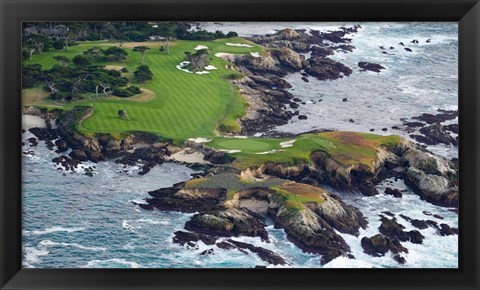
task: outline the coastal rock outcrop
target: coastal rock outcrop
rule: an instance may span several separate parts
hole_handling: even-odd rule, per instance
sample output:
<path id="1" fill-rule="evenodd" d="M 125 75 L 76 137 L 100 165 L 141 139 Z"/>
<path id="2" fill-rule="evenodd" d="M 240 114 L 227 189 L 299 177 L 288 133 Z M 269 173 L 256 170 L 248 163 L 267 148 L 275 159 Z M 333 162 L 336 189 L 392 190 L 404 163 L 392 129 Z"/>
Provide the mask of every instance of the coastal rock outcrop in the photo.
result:
<path id="1" fill-rule="evenodd" d="M 375 72 L 380 73 L 381 69 L 382 70 L 386 68 L 378 64 L 367 62 L 360 62 L 359 61 L 358 66 L 364 70 L 366 70 Z"/>
<path id="2" fill-rule="evenodd" d="M 185 227 L 188 230 L 205 234 L 228 237 L 235 236 L 250 236 L 255 237 L 257 236 L 264 240 L 268 241 L 268 234 L 265 228 L 265 224 L 245 209 L 230 208 L 225 210 L 198 214 L 194 215 L 190 220 L 186 222 Z"/>
<path id="3" fill-rule="evenodd" d="M 305 68 L 305 72 L 310 75 L 315 77 L 320 80 L 334 80 L 340 78 L 344 76 L 349 76 L 352 72 L 352 70 L 343 64 L 334 60 L 327 58 L 317 57 L 313 57 L 306 60 L 304 64 Z"/>

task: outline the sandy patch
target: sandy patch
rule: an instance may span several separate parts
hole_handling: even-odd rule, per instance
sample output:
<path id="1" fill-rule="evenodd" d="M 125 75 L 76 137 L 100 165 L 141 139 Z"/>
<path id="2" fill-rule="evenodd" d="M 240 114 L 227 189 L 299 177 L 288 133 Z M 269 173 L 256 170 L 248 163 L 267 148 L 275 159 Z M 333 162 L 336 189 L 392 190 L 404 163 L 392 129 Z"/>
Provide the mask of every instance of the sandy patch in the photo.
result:
<path id="1" fill-rule="evenodd" d="M 228 46 L 242 47 L 246 47 L 251 48 L 254 46 L 242 43 L 224 43 Z"/>
<path id="2" fill-rule="evenodd" d="M 294 142 L 297 140 L 295 139 L 296 140 L 284 141 L 286 142 L 281 142 L 280 145 L 282 148 L 292 147 Z"/>
<path id="3" fill-rule="evenodd" d="M 258 58 L 262 56 L 258 53 L 260 52 L 250 52 L 250 55 L 256 58 Z"/>
<path id="4" fill-rule="evenodd" d="M 255 153 L 255 154 L 262 155 L 269 154 L 277 152 L 277 150 L 273 149 L 275 150 L 273 150 L 262 152 Z"/>
<path id="5" fill-rule="evenodd" d="M 246 208 L 251 211 L 255 212 L 262 215 L 266 215 L 268 211 L 268 203 L 266 200 L 248 199 L 241 199 L 239 202 L 239 207 L 242 208 Z"/>
<path id="6" fill-rule="evenodd" d="M 197 143 L 207 143 L 211 141 L 211 139 L 199 137 L 200 138 L 190 138 L 187 140 Z"/>
<path id="7" fill-rule="evenodd" d="M 239 153 L 242 151 L 240 150 L 232 150 L 220 149 L 219 151 L 225 152 L 228 153 Z"/>
<path id="8" fill-rule="evenodd" d="M 195 50 L 208 49 L 208 46 L 202 45 L 198 45 L 194 48 Z"/>
<path id="9" fill-rule="evenodd" d="M 23 106 L 28 106 L 33 105 L 44 104 L 49 103 L 48 96 L 49 98 L 49 93 L 41 88 L 40 87 L 36 88 L 22 89 L 22 93 L 21 97 Z M 55 102 L 49 101 L 53 104 Z"/>
<path id="10" fill-rule="evenodd" d="M 180 162 L 191 163 L 209 164 L 211 163 L 205 160 L 204 159 L 205 155 L 203 153 L 196 151 L 192 151 L 192 149 L 190 148 L 186 148 L 164 159 L 169 160 Z"/>
<path id="11" fill-rule="evenodd" d="M 234 61 L 235 57 L 235 54 L 227 53 L 216 53 L 215 56 L 218 57 L 231 61 Z"/>
<path id="12" fill-rule="evenodd" d="M 156 95 L 153 91 L 147 89 L 141 88 L 142 93 L 126 98 L 122 98 L 114 96 L 113 96 L 108 99 L 122 100 L 126 100 L 140 102 L 148 102 L 154 99 Z"/>
<path id="13" fill-rule="evenodd" d="M 39 116 L 27 115 L 22 115 L 22 129 L 27 130 L 38 127 L 39 128 L 45 128 L 46 126 L 45 120 Z"/>
<path id="14" fill-rule="evenodd" d="M 185 72 L 190 73 L 194 73 L 191 71 L 186 68 L 187 65 L 191 63 L 188 61 L 184 61 L 175 67 L 178 69 Z M 207 70 L 218 69 L 216 67 L 209 65 L 204 68 L 207 69 L 203 71 L 199 71 L 195 72 L 195 75 L 196 74 L 200 75 L 204 74 L 208 74 L 211 72 Z"/>
<path id="15" fill-rule="evenodd" d="M 124 68 L 123 66 L 115 65 L 108 65 L 104 67 L 106 68 L 104 69 L 110 70 L 114 70 L 119 71 Z"/>
<path id="16" fill-rule="evenodd" d="M 207 66 L 203 69 L 210 70 L 217 70 L 217 68 L 216 67 L 212 65 L 209 65 Z"/>

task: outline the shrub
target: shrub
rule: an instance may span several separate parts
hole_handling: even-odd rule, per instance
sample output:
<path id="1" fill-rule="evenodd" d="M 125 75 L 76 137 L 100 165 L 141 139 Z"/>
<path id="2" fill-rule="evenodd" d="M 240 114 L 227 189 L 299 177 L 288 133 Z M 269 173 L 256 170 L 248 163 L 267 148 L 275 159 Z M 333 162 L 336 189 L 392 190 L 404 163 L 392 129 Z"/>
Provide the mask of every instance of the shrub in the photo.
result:
<path id="1" fill-rule="evenodd" d="M 120 71 L 120 72 L 125 73 L 129 72 L 127 71 L 129 70 L 125 67 L 123 67 Z"/>
<path id="2" fill-rule="evenodd" d="M 112 91 L 113 95 L 114 95 L 118 97 L 125 98 L 130 97 L 137 94 L 140 94 L 141 92 L 140 88 L 136 86 L 130 86 L 126 88 L 122 88 L 118 87 L 114 88 L 113 93 Z"/>
<path id="3" fill-rule="evenodd" d="M 52 45 L 55 50 L 62 50 L 64 47 L 64 42 L 62 40 L 59 40 L 55 41 Z"/>
<path id="4" fill-rule="evenodd" d="M 147 65 L 139 65 L 134 73 L 135 80 L 141 83 L 143 83 L 152 79 L 153 78 L 153 74 Z"/>
<path id="5" fill-rule="evenodd" d="M 76 66 L 81 67 L 85 67 L 91 65 L 92 61 L 91 58 L 83 55 L 75 55 L 77 56 L 73 57 L 72 61 Z"/>

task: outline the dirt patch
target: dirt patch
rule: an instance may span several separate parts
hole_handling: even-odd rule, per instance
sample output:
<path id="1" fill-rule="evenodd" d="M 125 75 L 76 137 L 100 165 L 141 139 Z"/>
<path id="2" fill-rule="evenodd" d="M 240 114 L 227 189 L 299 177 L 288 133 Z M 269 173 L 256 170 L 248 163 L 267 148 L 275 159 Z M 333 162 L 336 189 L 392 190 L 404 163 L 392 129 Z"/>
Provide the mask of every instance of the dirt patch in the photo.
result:
<path id="1" fill-rule="evenodd" d="M 104 67 L 106 68 L 104 69 L 110 70 L 114 70 L 119 71 L 124 68 L 123 66 L 115 65 L 108 65 Z"/>
<path id="2" fill-rule="evenodd" d="M 38 87 L 36 88 L 22 89 L 22 93 L 21 97 L 22 101 L 22 106 L 48 105 L 61 105 L 61 103 L 57 103 L 51 100 L 48 100 L 49 95 L 50 94 L 43 89 L 44 88 Z"/>
<path id="3" fill-rule="evenodd" d="M 116 97 L 116 96 L 109 97 L 109 99 L 120 100 L 124 100 L 140 102 L 148 102 L 154 99 L 156 95 L 155 94 L 153 91 L 146 89 L 143 88 L 141 89 L 142 93 L 135 95 L 131 97 L 125 98 Z"/>

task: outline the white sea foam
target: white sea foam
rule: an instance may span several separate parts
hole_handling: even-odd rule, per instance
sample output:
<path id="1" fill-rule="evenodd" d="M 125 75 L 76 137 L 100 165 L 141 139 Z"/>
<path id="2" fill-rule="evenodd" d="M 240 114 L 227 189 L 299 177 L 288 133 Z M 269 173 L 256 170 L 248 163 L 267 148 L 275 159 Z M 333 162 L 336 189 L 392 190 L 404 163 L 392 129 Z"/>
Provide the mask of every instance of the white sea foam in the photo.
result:
<path id="1" fill-rule="evenodd" d="M 49 255 L 49 251 L 44 248 L 39 249 L 32 247 L 25 247 L 23 253 L 23 261 L 27 264 L 29 265 L 34 264 L 39 262 L 40 258 L 40 257 Z"/>
<path id="2" fill-rule="evenodd" d="M 25 231 L 24 234 L 29 235 L 42 235 L 49 234 L 57 232 L 62 232 L 71 233 L 75 232 L 82 231 L 85 229 L 81 227 L 65 228 L 60 226 L 56 226 L 54 227 L 47 228 L 43 230 L 41 230 Z"/>
<path id="3" fill-rule="evenodd" d="M 50 240 L 42 240 L 39 244 L 40 247 L 54 247 L 61 246 L 68 247 L 72 247 L 84 250 L 93 251 L 105 251 L 108 250 L 104 247 L 93 247 L 85 246 L 75 243 L 55 242 L 54 242 Z"/>
<path id="4" fill-rule="evenodd" d="M 138 222 L 143 223 L 145 223 L 155 225 L 168 225 L 169 223 L 168 221 L 164 220 L 156 220 L 145 218 L 141 218 L 143 219 L 139 219 Z"/>
<path id="5" fill-rule="evenodd" d="M 143 268 L 143 266 L 138 263 L 121 259 L 113 258 L 115 259 L 99 260 L 94 260 L 90 261 L 85 265 L 81 267 L 83 268 Z"/>

